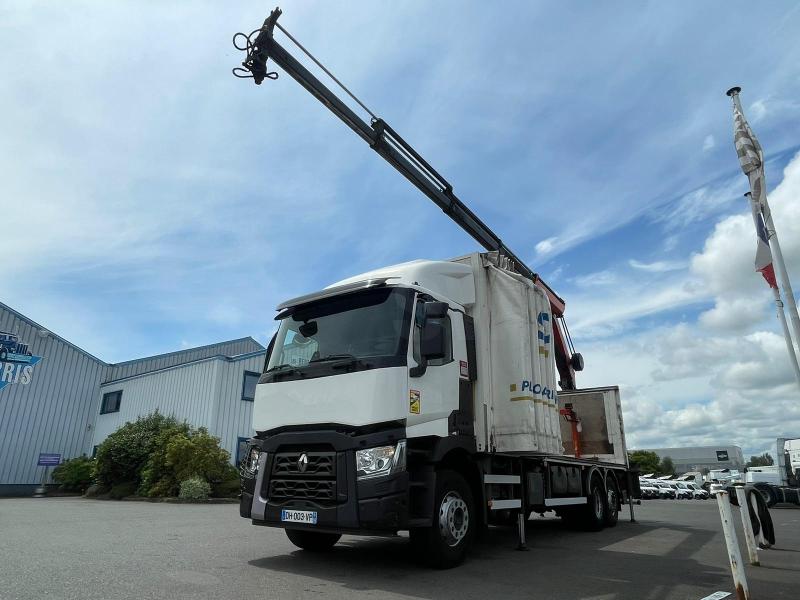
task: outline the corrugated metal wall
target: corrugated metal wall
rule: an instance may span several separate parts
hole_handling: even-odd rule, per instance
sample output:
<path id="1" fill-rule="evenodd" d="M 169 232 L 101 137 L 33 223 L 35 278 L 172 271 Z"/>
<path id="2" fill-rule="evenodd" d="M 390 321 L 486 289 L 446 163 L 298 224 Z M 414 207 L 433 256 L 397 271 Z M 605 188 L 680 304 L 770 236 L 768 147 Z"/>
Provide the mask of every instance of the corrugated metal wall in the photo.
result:
<path id="1" fill-rule="evenodd" d="M 107 377 L 109 369 L 106 364 L 0 303 L 0 331 L 16 333 L 22 342 L 27 343 L 31 354 L 44 357 L 33 369 L 31 381 L 27 386 L 20 383 L 6 385 L 0 392 L 0 485 L 17 484 L 34 484 L 40 481 L 43 468 L 36 465 L 39 452 L 58 453 L 65 458 L 72 458 L 84 452 L 92 435 L 89 427 L 98 408 L 97 386 Z"/>
<path id="2" fill-rule="evenodd" d="M 262 351 L 249 357 L 244 357 L 227 361 L 219 361 L 218 397 L 217 410 L 214 426 L 211 431 L 221 439 L 221 444 L 231 455 L 231 460 L 235 462 L 237 451 L 237 441 L 239 437 L 253 437 L 252 421 L 253 402 L 241 400 L 242 395 L 245 371 L 260 373 L 263 369 L 266 351 Z"/>
<path id="3" fill-rule="evenodd" d="M 216 357 L 104 384 L 100 389 L 97 404 L 99 413 L 100 398 L 106 393 L 122 389 L 120 411 L 97 416 L 92 440 L 87 448 L 88 452 L 126 422 L 153 412 L 157 408 L 162 414 L 173 415 L 180 420 L 186 420 L 194 426 L 204 426 L 214 435 L 221 438 L 221 445 L 231 453 L 232 461 L 236 458 L 237 438 L 251 436 L 252 402 L 241 400 L 244 371 L 260 372 L 263 367 L 265 351 L 261 350 L 236 358 L 226 358 Z"/>
<path id="4" fill-rule="evenodd" d="M 108 380 L 116 380 L 140 374 L 219 355 L 230 357 L 263 350 L 263 346 L 250 337 L 160 355 L 156 356 L 119 363 L 112 365 L 112 370 L 108 376 Z"/>

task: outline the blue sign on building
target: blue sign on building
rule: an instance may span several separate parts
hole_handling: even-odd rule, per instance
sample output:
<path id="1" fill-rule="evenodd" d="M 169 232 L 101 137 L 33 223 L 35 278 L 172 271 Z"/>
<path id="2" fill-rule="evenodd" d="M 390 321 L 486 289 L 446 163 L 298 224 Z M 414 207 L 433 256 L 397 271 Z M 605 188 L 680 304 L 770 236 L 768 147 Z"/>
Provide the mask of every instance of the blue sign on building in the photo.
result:
<path id="1" fill-rule="evenodd" d="M 16 334 L 0 331 L 0 389 L 11 384 L 28 385 L 31 381 L 34 367 L 43 357 L 32 355 L 26 343 L 21 342 Z"/>
<path id="2" fill-rule="evenodd" d="M 61 462 L 61 455 L 52 453 L 40 453 L 39 456 L 37 466 L 58 466 Z"/>

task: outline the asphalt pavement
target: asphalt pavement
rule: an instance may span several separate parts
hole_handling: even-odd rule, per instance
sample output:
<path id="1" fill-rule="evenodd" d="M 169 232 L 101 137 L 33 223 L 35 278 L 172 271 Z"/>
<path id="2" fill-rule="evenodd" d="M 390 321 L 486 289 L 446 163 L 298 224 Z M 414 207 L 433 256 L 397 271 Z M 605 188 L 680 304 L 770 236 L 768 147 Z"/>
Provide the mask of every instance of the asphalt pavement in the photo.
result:
<path id="1" fill-rule="evenodd" d="M 617 527 L 592 534 L 568 529 L 557 519 L 536 517 L 528 523 L 529 552 L 516 551 L 514 530 L 494 528 L 476 545 L 465 565 L 450 571 L 434 571 L 418 566 L 409 554 L 407 539 L 344 537 L 330 554 L 310 554 L 296 549 L 279 529 L 255 527 L 239 516 L 236 504 L 192 505 L 54 498 L 50 499 L 0 499 L 0 599 L 217 599 L 328 598 L 354 600 L 358 598 L 468 599 L 671 600 L 684 599 L 699 600 L 716 592 L 734 591 L 716 504 L 712 501 L 649 500 L 636 507 L 637 524 L 621 519 Z M 778 547 L 760 553 L 762 567 L 746 567 L 753 599 L 797 598 L 800 590 L 800 508 L 773 508 Z"/>

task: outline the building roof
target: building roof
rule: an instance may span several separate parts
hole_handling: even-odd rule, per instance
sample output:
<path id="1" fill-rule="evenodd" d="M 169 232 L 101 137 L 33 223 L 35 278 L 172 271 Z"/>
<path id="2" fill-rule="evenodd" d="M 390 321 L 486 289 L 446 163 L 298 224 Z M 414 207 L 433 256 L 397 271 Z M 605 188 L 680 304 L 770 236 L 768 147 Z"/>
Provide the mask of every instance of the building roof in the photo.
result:
<path id="1" fill-rule="evenodd" d="M 266 351 L 264 346 L 251 336 L 195 347 L 130 360 L 117 363 L 108 363 L 86 351 L 46 328 L 0 301 L 0 307 L 31 326 L 47 333 L 48 337 L 54 338 L 101 364 L 111 368 L 108 379 L 104 383 L 137 375 L 215 357 L 229 358 Z"/>

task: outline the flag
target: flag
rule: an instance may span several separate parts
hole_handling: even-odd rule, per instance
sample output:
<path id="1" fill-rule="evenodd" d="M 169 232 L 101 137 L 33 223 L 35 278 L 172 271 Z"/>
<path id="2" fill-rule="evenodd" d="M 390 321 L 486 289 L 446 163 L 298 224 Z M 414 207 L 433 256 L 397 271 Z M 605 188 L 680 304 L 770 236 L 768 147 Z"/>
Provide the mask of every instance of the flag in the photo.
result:
<path id="1" fill-rule="evenodd" d="M 759 206 L 759 212 L 763 213 L 765 220 L 770 216 L 769 209 L 766 199 L 766 186 L 764 170 L 762 148 L 744 115 L 737 95 L 733 95 L 734 139 L 737 155 L 742 169 L 749 179 L 752 196 Z"/>
<path id="2" fill-rule="evenodd" d="M 752 195 L 748 195 L 750 198 L 754 221 L 757 234 L 757 247 L 755 261 L 755 271 L 760 272 L 771 288 L 778 288 L 773 265 L 772 255 L 768 239 L 768 235 L 763 216 L 757 202 L 753 199 Z"/>
<path id="3" fill-rule="evenodd" d="M 761 147 L 756 137 L 744 116 L 737 98 L 734 102 L 734 140 L 738 158 L 743 171 L 747 176 L 753 171 L 763 166 L 763 155 Z"/>

